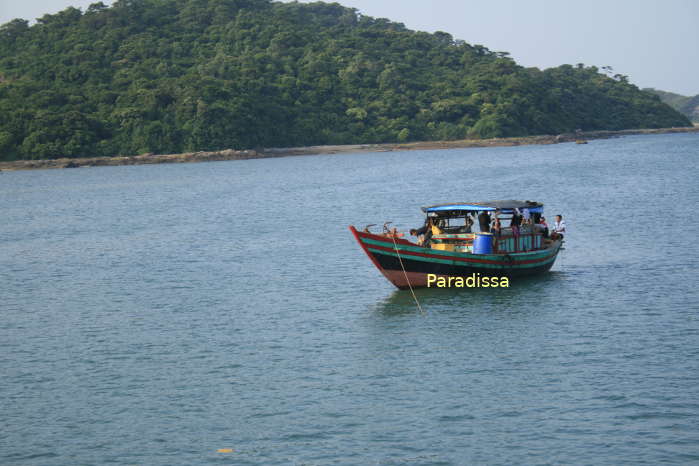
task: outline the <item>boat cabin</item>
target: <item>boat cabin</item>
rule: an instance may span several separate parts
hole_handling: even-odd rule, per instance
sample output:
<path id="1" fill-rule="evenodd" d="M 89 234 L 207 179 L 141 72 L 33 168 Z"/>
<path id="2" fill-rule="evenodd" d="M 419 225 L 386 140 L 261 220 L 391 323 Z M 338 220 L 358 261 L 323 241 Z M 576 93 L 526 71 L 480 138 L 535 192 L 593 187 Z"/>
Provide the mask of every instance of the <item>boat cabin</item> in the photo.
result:
<path id="1" fill-rule="evenodd" d="M 421 208 L 427 216 L 426 223 L 431 225 L 431 235 L 427 235 L 429 247 L 439 250 L 480 254 L 496 253 L 501 254 L 531 251 L 547 248 L 548 229 L 540 223 L 543 213 L 543 204 L 534 201 L 498 200 L 499 201 L 472 202 L 441 204 Z M 500 220 L 500 231 L 494 231 L 492 228 L 496 218 Z M 516 212 L 520 218 L 520 226 L 511 224 Z"/>

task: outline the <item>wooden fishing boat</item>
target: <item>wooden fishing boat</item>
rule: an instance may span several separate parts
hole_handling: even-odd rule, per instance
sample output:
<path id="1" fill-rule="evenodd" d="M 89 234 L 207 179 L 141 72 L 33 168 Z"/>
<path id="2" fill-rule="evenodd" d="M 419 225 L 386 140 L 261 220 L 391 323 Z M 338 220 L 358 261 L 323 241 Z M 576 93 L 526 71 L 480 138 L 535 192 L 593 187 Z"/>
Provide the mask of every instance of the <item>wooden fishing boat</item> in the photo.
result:
<path id="1" fill-rule="evenodd" d="M 441 283 L 453 283 L 453 279 L 470 279 L 474 284 L 486 277 L 503 278 L 527 277 L 548 271 L 554 263 L 563 242 L 562 236 L 549 236 L 548 229 L 539 223 L 543 213 L 543 204 L 531 201 L 504 200 L 497 201 L 441 204 L 421 208 L 426 215 L 425 225 L 422 230 L 427 229 L 424 242 L 413 242 L 403 238 L 404 234 L 387 227 L 391 222 L 384 224 L 384 233 L 374 233 L 369 230 L 370 225 L 360 232 L 353 226 L 349 227 L 362 248 L 374 264 L 390 282 L 400 289 L 434 286 L 440 286 L 434 277 L 441 279 Z M 500 219 L 500 224 L 507 223 L 499 232 L 489 232 L 490 226 L 478 221 L 488 217 Z M 525 220 L 522 225 L 517 225 L 523 216 Z M 519 217 L 512 226 L 512 217 Z"/>

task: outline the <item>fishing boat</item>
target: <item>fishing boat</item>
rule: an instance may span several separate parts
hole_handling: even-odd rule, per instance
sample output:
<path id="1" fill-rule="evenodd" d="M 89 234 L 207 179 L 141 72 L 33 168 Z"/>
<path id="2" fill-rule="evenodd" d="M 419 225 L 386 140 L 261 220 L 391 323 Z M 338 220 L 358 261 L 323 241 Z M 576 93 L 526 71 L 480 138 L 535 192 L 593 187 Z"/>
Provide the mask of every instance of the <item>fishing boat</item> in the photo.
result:
<path id="1" fill-rule="evenodd" d="M 371 224 L 360 231 L 353 226 L 348 227 L 373 263 L 390 282 L 400 289 L 437 286 L 441 283 L 452 283 L 454 279 L 471 279 L 472 283 L 477 279 L 504 277 L 508 279 L 530 276 L 548 271 L 554 263 L 563 243 L 563 236 L 554 234 L 550 235 L 540 220 L 543 214 L 543 204 L 534 201 L 501 200 L 495 201 L 439 204 L 421 208 L 426 215 L 425 224 L 420 230 L 410 230 L 414 234 L 425 232 L 423 240 L 409 241 L 402 232 L 390 227 L 391 222 L 386 222 L 381 233 L 370 232 Z M 490 222 L 494 223 L 497 217 L 500 229 L 491 231 Z"/>

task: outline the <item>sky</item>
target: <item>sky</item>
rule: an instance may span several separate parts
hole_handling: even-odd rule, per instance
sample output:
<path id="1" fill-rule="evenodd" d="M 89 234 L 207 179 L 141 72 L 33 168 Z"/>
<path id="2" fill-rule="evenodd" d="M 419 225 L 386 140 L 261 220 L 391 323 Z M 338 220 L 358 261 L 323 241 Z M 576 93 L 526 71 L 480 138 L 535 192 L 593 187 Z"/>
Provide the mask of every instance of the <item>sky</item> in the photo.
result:
<path id="1" fill-rule="evenodd" d="M 699 95 L 699 1 L 694 0 L 522 0 L 340 0 L 341 5 L 357 8 L 364 15 L 387 18 L 404 24 L 411 29 L 432 32 L 440 30 L 472 44 L 481 44 L 495 51 L 507 51 L 520 65 L 546 68 L 566 63 L 613 67 L 614 72 L 629 76 L 631 82 L 641 87 L 652 87 L 685 95 Z M 17 17 L 32 20 L 46 13 L 54 13 L 68 6 L 85 8 L 97 0 L 0 0 L 0 24 Z"/>

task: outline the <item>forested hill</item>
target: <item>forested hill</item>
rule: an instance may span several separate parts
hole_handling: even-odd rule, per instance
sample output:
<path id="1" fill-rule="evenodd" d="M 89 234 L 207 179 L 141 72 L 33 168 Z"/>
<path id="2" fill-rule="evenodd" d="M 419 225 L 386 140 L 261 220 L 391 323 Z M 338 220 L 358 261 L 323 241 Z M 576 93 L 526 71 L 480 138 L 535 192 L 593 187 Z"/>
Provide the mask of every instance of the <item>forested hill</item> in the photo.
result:
<path id="1" fill-rule="evenodd" d="M 591 67 L 565 65 L 547 70 L 520 67 L 505 54 L 453 39 L 449 34 L 416 32 L 388 20 L 371 18 L 337 4 L 278 3 L 265 0 L 117 0 L 111 8 L 96 2 L 84 12 L 73 8 L 40 18 L 34 26 L 17 19 L 0 27 L 0 157 L 5 160 L 190 151 L 323 144 L 361 143 L 553 134 L 579 129 L 588 130 L 683 126 L 691 123 L 655 96 L 637 89 L 622 76 L 610 77 Z"/>

